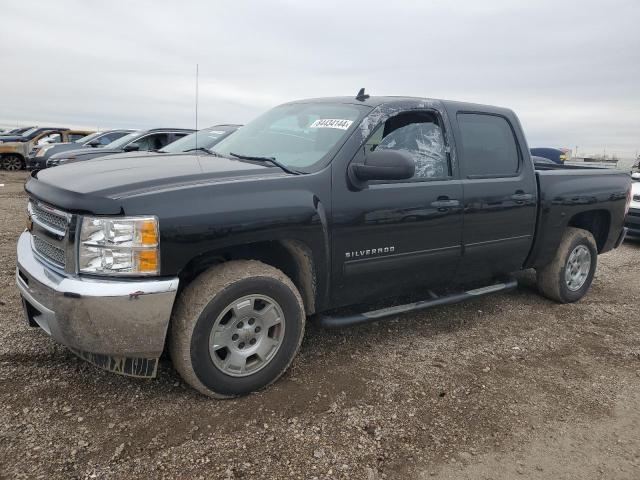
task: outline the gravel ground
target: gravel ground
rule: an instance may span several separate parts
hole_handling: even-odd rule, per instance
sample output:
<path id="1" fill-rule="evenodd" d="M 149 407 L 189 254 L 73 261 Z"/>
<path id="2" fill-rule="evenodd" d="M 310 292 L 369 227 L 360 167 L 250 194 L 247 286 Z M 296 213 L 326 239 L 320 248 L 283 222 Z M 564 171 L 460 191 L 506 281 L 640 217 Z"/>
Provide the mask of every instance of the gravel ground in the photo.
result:
<path id="1" fill-rule="evenodd" d="M 15 242 L 25 223 L 24 173 L 0 173 L 0 318 L 0 478 L 318 478 L 389 479 L 456 478 L 500 479 L 523 478 L 583 479 L 640 478 L 640 311 L 637 298 L 640 285 L 640 244 L 627 243 L 616 251 L 599 257 L 598 272 L 590 293 L 578 304 L 559 305 L 539 297 L 533 288 L 531 272 L 523 272 L 519 290 L 334 333 L 309 326 L 298 358 L 282 379 L 267 390 L 241 399 L 220 401 L 207 399 L 184 385 L 166 360 L 162 363 L 158 380 L 136 380 L 109 374 L 83 362 L 37 329 L 26 327 L 14 282 Z"/>

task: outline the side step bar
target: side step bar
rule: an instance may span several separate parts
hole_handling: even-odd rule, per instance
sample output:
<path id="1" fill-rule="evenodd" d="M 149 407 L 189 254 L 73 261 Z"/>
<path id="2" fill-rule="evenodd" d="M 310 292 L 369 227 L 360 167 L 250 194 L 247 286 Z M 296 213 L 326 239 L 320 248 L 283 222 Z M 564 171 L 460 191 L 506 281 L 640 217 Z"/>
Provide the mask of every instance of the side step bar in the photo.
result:
<path id="1" fill-rule="evenodd" d="M 411 312 L 415 312 L 437 306 L 456 303 L 493 293 L 512 290 L 517 287 L 517 280 L 510 279 L 503 282 L 484 287 L 444 296 L 438 296 L 430 291 L 431 299 L 407 304 L 389 307 L 368 312 L 345 316 L 340 316 L 320 315 L 315 318 L 315 322 L 318 326 L 326 328 L 335 328 L 348 327 L 375 321 L 400 314 Z"/>

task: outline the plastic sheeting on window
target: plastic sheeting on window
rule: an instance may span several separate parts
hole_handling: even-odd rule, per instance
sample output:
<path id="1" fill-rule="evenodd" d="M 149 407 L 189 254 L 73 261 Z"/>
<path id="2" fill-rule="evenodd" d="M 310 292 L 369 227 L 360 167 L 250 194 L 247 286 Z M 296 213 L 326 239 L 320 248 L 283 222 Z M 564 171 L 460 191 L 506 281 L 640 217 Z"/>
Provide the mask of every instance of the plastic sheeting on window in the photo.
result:
<path id="1" fill-rule="evenodd" d="M 411 155 L 415 162 L 415 171 L 414 178 L 424 178 L 445 177 L 449 175 L 448 166 L 443 136 L 440 128 L 437 124 L 428 122 L 412 123 L 393 131 L 383 138 L 377 149 L 396 150 L 403 151 Z"/>

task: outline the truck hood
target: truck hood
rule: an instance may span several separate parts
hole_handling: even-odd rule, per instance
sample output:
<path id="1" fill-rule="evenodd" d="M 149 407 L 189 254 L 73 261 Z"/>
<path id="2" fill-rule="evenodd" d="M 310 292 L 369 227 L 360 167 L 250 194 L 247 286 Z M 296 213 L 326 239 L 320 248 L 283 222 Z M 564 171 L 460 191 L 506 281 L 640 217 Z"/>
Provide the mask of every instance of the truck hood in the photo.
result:
<path id="1" fill-rule="evenodd" d="M 135 155 L 114 157 L 102 157 L 84 162 L 71 163 L 35 172 L 24 188 L 32 195 L 55 206 L 71 211 L 86 211 L 98 214 L 117 214 L 122 211 L 119 199 L 126 197 L 160 189 L 183 188 L 188 185 L 248 180 L 266 176 L 285 175 L 279 168 L 268 165 L 257 164 L 205 154 L 158 154 L 146 156 Z"/>
<path id="2" fill-rule="evenodd" d="M 88 146 L 80 147 L 82 146 L 76 148 L 59 153 L 57 153 L 51 157 L 56 159 L 61 158 L 75 158 L 82 159 L 83 156 L 91 155 L 95 155 L 97 153 L 108 155 L 116 153 L 120 153 L 123 151 L 120 149 L 110 149 L 102 147 L 96 148 L 86 147 Z"/>

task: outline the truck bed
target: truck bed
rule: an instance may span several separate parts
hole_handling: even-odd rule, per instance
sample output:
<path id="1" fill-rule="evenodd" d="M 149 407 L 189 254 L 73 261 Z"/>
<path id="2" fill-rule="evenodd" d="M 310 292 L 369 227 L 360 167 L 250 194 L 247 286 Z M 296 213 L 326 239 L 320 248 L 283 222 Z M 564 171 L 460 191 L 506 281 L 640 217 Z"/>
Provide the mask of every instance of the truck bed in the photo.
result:
<path id="1" fill-rule="evenodd" d="M 612 249 L 618 240 L 620 231 L 608 228 L 609 225 L 622 225 L 625 205 L 631 179 L 628 173 L 619 170 L 577 166 L 546 166 L 535 168 L 539 194 L 539 204 L 534 243 L 525 267 L 535 267 L 547 264 L 555 253 L 566 227 L 571 226 L 585 228 L 585 222 L 606 222 L 602 229 L 605 233 L 596 240 L 599 252 L 603 253 Z"/>

